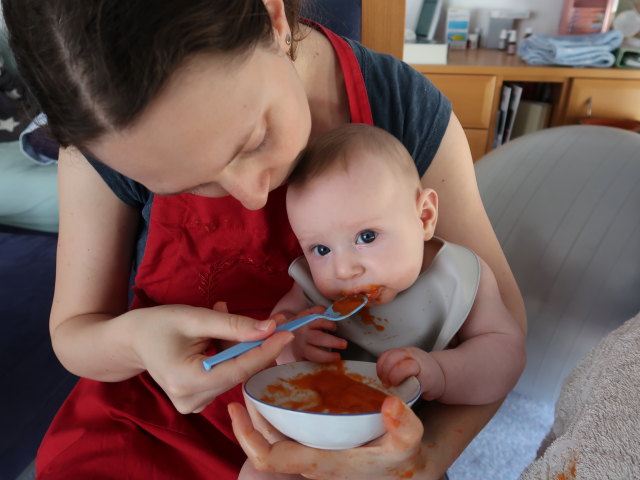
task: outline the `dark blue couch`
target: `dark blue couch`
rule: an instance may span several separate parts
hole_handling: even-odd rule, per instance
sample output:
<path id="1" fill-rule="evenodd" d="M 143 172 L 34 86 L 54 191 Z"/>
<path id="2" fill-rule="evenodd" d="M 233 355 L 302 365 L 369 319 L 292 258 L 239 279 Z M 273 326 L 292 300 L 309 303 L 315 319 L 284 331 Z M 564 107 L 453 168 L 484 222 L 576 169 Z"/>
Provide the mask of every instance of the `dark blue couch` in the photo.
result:
<path id="1" fill-rule="evenodd" d="M 0 398 L 0 478 L 9 480 L 17 477 L 33 460 L 40 441 L 56 411 L 77 380 L 61 366 L 52 351 L 48 328 L 48 320 L 53 292 L 55 269 L 55 253 L 57 236 L 53 234 L 5 227 L 0 227 L 0 381 L 2 392 Z"/>

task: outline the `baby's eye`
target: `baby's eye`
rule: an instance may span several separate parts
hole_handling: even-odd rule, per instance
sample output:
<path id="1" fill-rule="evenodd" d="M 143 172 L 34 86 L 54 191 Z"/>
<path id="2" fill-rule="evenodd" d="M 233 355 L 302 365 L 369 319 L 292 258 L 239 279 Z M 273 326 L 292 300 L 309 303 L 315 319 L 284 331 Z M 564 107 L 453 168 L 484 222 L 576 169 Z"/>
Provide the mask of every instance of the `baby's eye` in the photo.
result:
<path id="1" fill-rule="evenodd" d="M 377 237 L 377 233 L 373 231 L 369 230 L 366 230 L 359 233 L 356 242 L 358 244 L 365 244 L 372 243 Z"/>
<path id="2" fill-rule="evenodd" d="M 312 252 L 317 255 L 320 256 L 324 256 L 328 254 L 331 250 L 327 247 L 323 245 L 317 245 L 313 247 Z"/>

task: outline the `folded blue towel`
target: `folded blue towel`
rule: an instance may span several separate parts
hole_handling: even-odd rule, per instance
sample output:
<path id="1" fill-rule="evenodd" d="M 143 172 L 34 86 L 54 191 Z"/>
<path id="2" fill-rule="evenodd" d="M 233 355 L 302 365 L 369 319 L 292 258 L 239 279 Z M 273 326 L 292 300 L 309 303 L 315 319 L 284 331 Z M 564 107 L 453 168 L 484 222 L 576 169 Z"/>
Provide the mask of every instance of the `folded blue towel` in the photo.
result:
<path id="1" fill-rule="evenodd" d="M 536 34 L 522 40 L 520 44 L 518 54 L 528 63 L 534 65 L 551 65 L 574 66 L 578 67 L 589 66 L 606 68 L 612 66 L 615 61 L 615 55 L 611 52 L 620 46 L 624 38 L 621 32 L 613 30 L 605 33 L 578 35 L 552 36 L 550 35 Z"/>

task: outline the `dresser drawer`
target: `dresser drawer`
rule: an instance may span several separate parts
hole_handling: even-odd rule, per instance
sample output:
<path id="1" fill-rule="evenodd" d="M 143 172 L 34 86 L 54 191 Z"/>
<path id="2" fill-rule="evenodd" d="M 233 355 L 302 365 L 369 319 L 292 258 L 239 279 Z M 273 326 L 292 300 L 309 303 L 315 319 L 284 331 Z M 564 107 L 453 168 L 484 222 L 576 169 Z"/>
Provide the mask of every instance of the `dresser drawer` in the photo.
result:
<path id="1" fill-rule="evenodd" d="M 640 80 L 614 79 L 598 79 L 576 78 L 572 83 L 564 123 L 577 123 L 579 119 L 588 116 L 640 121 Z"/>
<path id="2" fill-rule="evenodd" d="M 496 84 L 496 77 L 491 75 L 461 75 L 439 74 L 428 74 L 427 78 L 452 102 L 453 110 L 464 128 L 489 128 L 492 115 L 492 107 Z"/>

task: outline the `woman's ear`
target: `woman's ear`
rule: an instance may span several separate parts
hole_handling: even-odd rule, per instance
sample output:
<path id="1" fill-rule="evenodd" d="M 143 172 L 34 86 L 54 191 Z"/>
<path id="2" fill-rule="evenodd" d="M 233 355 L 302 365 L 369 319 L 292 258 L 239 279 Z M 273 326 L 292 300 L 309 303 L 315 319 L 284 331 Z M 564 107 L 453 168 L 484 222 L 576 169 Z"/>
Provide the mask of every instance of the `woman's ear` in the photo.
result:
<path id="1" fill-rule="evenodd" d="M 292 36 L 290 27 L 286 15 L 283 0 L 262 0 L 270 17 L 275 39 L 284 52 L 288 54 L 291 48 Z"/>
<path id="2" fill-rule="evenodd" d="M 424 188 L 418 194 L 416 203 L 418 214 L 423 225 L 424 239 L 426 241 L 430 240 L 434 234 L 437 221 L 438 211 L 438 200 L 437 193 L 432 189 L 428 188 Z"/>

